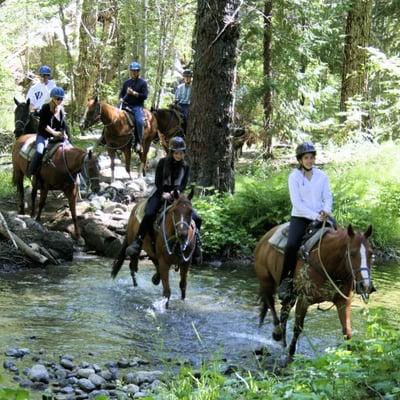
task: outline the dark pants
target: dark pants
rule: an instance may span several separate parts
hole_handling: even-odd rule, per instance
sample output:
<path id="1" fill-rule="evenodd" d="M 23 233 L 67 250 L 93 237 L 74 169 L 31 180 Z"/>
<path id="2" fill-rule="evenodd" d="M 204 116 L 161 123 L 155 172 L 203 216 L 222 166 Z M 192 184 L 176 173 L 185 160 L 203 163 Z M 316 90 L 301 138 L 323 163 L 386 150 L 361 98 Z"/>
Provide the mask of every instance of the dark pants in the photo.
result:
<path id="1" fill-rule="evenodd" d="M 302 242 L 302 239 L 306 231 L 307 226 L 313 221 L 306 218 L 292 216 L 290 221 L 288 239 L 285 249 L 282 274 L 281 277 L 281 281 L 287 277 L 292 277 L 294 272 L 297 261 L 297 254 Z"/>
<path id="2" fill-rule="evenodd" d="M 153 225 L 158 212 L 163 205 L 165 200 L 157 193 L 154 193 L 148 200 L 145 210 L 145 214 L 139 228 L 137 237 L 143 239 L 146 234 L 152 231 Z M 192 218 L 196 225 L 197 229 L 201 229 L 202 220 L 194 209 L 192 213 Z"/>
<path id="3" fill-rule="evenodd" d="M 130 108 L 134 116 L 135 122 L 135 145 L 137 142 L 141 144 L 143 140 L 144 130 L 144 114 L 143 107 L 139 106 L 135 106 Z"/>
<path id="4" fill-rule="evenodd" d="M 190 104 L 188 104 L 178 103 L 178 104 L 181 109 L 183 116 L 183 124 L 182 129 L 183 127 L 184 134 L 186 134 L 187 128 L 187 123 L 188 121 Z"/>

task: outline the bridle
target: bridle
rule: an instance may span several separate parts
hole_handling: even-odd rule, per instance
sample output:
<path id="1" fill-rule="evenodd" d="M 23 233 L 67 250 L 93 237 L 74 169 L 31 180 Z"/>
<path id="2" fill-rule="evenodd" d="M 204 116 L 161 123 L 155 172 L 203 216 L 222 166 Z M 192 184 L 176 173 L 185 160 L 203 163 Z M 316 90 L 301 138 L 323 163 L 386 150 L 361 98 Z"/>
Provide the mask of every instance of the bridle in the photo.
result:
<path id="1" fill-rule="evenodd" d="M 196 226 L 192 231 L 192 236 L 189 240 L 190 224 L 183 220 L 176 222 L 175 218 L 175 214 L 173 211 L 172 215 L 174 228 L 174 236 L 168 240 L 167 236 L 165 224 L 166 217 L 168 206 L 165 200 L 164 205 L 161 231 L 162 229 L 163 238 L 166 250 L 169 256 L 173 255 L 176 249 L 178 243 L 176 240 L 171 250 L 169 243 L 173 238 L 174 240 L 177 236 L 177 226 L 183 224 L 188 229 L 188 233 L 186 238 L 184 242 L 179 246 L 180 255 L 185 262 L 189 261 L 192 256 L 196 246 L 194 244 L 186 257 L 184 253 L 189 245 L 194 240 L 196 231 Z"/>
<path id="2" fill-rule="evenodd" d="M 95 114 L 94 118 L 90 121 L 90 126 L 92 126 L 97 123 L 100 122 L 102 122 L 104 126 L 105 127 L 110 126 L 116 123 L 116 122 L 118 118 L 117 116 L 112 122 L 106 124 L 103 120 L 102 117 L 102 104 L 100 101 L 96 104 L 94 112 Z"/>

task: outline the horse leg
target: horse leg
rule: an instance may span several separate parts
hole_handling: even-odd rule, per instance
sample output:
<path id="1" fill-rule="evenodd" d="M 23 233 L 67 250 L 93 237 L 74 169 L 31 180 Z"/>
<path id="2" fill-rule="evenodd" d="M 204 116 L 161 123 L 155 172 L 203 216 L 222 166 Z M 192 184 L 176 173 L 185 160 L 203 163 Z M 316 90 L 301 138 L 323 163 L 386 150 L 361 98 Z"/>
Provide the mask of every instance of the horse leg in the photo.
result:
<path id="1" fill-rule="evenodd" d="M 141 165 L 141 172 L 143 176 L 146 176 L 147 159 L 147 155 L 151 144 L 151 138 L 150 138 L 147 136 L 146 136 L 143 141 L 142 151 L 140 155 Z"/>
<path id="2" fill-rule="evenodd" d="M 32 180 L 32 184 L 31 199 L 31 218 L 34 218 L 35 212 L 35 206 L 37 194 L 38 187 L 37 186 L 37 178 L 34 177 Z M 42 192 L 42 189 L 41 190 Z"/>
<path id="3" fill-rule="evenodd" d="M 281 310 L 280 315 L 281 333 L 283 341 L 282 343 L 283 347 L 287 346 L 286 336 L 287 330 L 287 321 L 289 317 L 290 313 L 290 312 L 296 301 L 296 297 L 290 300 L 290 301 L 282 303 L 282 306 Z M 279 332 L 276 333 L 279 334 Z"/>
<path id="4" fill-rule="evenodd" d="M 169 301 L 171 294 L 171 292 L 169 282 L 169 266 L 164 259 L 161 259 L 159 263 L 159 267 L 160 275 L 163 287 L 163 295 L 167 300 L 166 304 L 166 308 L 170 307 L 169 306 Z"/>
<path id="5" fill-rule="evenodd" d="M 337 309 L 339 319 L 342 326 L 342 330 L 343 334 L 346 339 L 351 339 L 352 335 L 351 322 L 351 300 L 346 300 L 341 298 L 335 302 Z"/>
<path id="6" fill-rule="evenodd" d="M 15 178 L 15 182 L 17 190 L 17 198 L 19 205 L 19 212 L 20 214 L 24 214 L 25 212 L 24 195 L 23 178 L 23 174 L 22 176 L 18 175 L 19 176 Z"/>
<path id="7" fill-rule="evenodd" d="M 295 320 L 293 333 L 293 337 L 289 347 L 289 359 L 291 360 L 295 352 L 298 339 L 303 329 L 304 323 L 304 319 L 306 315 L 309 304 L 306 299 L 302 296 L 300 296 L 297 302 L 295 312 Z"/>
<path id="8" fill-rule="evenodd" d="M 131 257 L 130 260 L 129 266 L 133 284 L 134 287 L 138 286 L 137 281 L 135 275 L 138 271 L 138 257 Z"/>
<path id="9" fill-rule="evenodd" d="M 80 230 L 77 222 L 76 207 L 77 189 L 77 185 L 75 184 L 71 187 L 70 187 L 64 191 L 64 193 L 68 199 L 70 211 L 71 211 L 71 215 L 74 226 L 74 230 L 76 239 L 80 239 Z"/>
<path id="10" fill-rule="evenodd" d="M 150 258 L 154 265 L 156 269 L 156 271 L 152 277 L 152 282 L 154 285 L 158 285 L 160 282 L 160 278 L 159 267 L 157 259 L 151 258 Z"/>
<path id="11" fill-rule="evenodd" d="M 41 217 L 41 214 L 45 204 L 47 198 L 48 192 L 48 187 L 44 185 L 42 185 L 40 192 L 39 206 L 38 213 L 36 219 L 38 221 L 40 221 Z M 36 193 L 35 196 L 36 198 Z"/>
<path id="12" fill-rule="evenodd" d="M 260 281 L 260 290 L 261 302 L 260 317 L 259 326 L 261 328 L 269 308 L 272 314 L 274 327 L 273 336 L 274 340 L 278 341 L 282 339 L 282 330 L 278 316 L 275 307 L 275 303 L 273 295 L 275 289 L 274 287 L 274 283 L 265 278 Z"/>
<path id="13" fill-rule="evenodd" d="M 131 174 L 130 167 L 131 169 L 131 151 L 130 142 L 124 149 L 125 163 L 125 167 L 126 171 L 128 174 L 130 179 L 132 179 Z"/>
<path id="14" fill-rule="evenodd" d="M 114 178 L 115 160 L 115 151 L 112 149 L 108 148 L 107 150 L 110 158 L 111 177 L 111 182 L 114 182 Z"/>
<path id="15" fill-rule="evenodd" d="M 181 299 L 184 300 L 186 296 L 187 281 L 188 265 L 185 265 L 180 267 L 180 276 L 181 278 L 179 286 L 180 286 L 181 294 Z"/>

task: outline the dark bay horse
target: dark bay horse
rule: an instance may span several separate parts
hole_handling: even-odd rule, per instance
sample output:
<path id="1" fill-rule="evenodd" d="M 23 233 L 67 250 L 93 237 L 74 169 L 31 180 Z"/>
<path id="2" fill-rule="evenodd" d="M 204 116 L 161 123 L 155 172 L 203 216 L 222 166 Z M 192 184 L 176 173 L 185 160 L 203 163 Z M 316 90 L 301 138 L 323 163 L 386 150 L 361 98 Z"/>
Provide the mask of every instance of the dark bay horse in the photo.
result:
<path id="1" fill-rule="evenodd" d="M 88 101 L 81 128 L 86 129 L 98 122 L 102 122 L 104 126 L 104 135 L 105 145 L 111 160 L 111 164 L 112 180 L 114 180 L 115 156 L 117 150 L 121 150 L 124 154 L 125 160 L 125 168 L 130 177 L 131 151 L 133 140 L 133 128 L 130 124 L 126 112 L 104 102 L 100 102 L 97 97 Z M 152 113 L 144 108 L 144 113 L 146 122 L 144 130 L 143 142 L 139 154 L 141 163 L 139 172 L 145 177 L 147 160 L 147 156 L 151 143 L 158 136 L 157 122 Z"/>
<path id="2" fill-rule="evenodd" d="M 20 102 L 14 97 L 14 101 L 16 106 L 14 113 L 15 121 L 15 128 L 14 133 L 16 138 L 24 134 L 31 133 L 38 133 L 38 119 L 34 117 L 30 111 L 30 98 L 25 102 Z"/>
<path id="3" fill-rule="evenodd" d="M 157 286 L 161 279 L 163 287 L 163 295 L 167 301 L 166 306 L 167 308 L 171 292 L 169 282 L 169 270 L 171 265 L 177 265 L 176 270 L 180 269 L 180 287 L 182 300 L 184 300 L 186 295 L 187 279 L 188 270 L 191 263 L 195 245 L 195 232 L 196 228 L 192 218 L 192 207 L 191 200 L 193 196 L 193 189 L 188 196 L 174 192 L 174 200 L 171 206 L 167 208 L 161 222 L 160 227 L 155 231 L 153 239 L 148 235 L 144 238 L 143 248 L 156 267 L 156 272 L 152 278 L 152 282 Z M 136 211 L 141 202 L 132 211 L 129 220 L 126 235 L 120 253 L 114 262 L 112 269 L 111 276 L 115 278 L 122 266 L 126 256 L 126 248 L 132 243 L 136 236 L 139 228 L 140 223 L 137 218 Z M 137 258 L 132 257 L 129 265 L 134 286 L 137 286 L 135 274 L 138 270 L 138 262 Z"/>
<path id="4" fill-rule="evenodd" d="M 184 117 L 178 106 L 174 105 L 170 105 L 169 108 L 151 109 L 152 112 L 157 121 L 158 131 L 159 131 L 161 143 L 165 151 L 168 152 L 169 142 L 170 139 L 175 136 L 184 136 L 183 125 Z"/>
<path id="5" fill-rule="evenodd" d="M 326 301 L 333 302 L 336 306 L 343 333 L 348 340 L 352 337 L 351 322 L 351 304 L 353 288 L 366 299 L 373 290 L 371 276 L 371 264 L 372 252 L 368 241 L 373 229 L 370 225 L 365 233 L 355 232 L 350 224 L 347 229 L 329 230 L 322 239 L 317 247 L 311 251 L 308 264 L 298 261 L 295 272 L 295 285 L 297 297 L 293 338 L 289 347 L 289 360 L 294 355 L 298 338 L 302 330 L 307 310 L 310 305 Z M 260 317 L 260 325 L 262 324 L 269 308 L 271 310 L 274 324 L 273 339 L 282 341 L 286 348 L 286 324 L 291 309 L 296 301 L 296 299 L 283 303 L 279 320 L 275 308 L 274 295 L 279 284 L 283 261 L 283 255 L 267 242 L 279 227 L 274 227 L 263 236 L 258 243 L 255 250 L 255 271 L 260 283 L 260 295 L 262 303 Z"/>
<path id="6" fill-rule="evenodd" d="M 80 238 L 80 231 L 77 221 L 76 213 L 77 181 L 77 173 L 84 172 L 89 178 L 91 189 L 96 192 L 100 187 L 99 179 L 100 173 L 99 165 L 96 158 L 93 156 L 91 151 L 87 152 L 81 149 L 73 147 L 68 147 L 62 143 L 57 149 L 49 162 L 42 164 L 38 176 L 32 179 L 31 208 L 31 216 L 34 217 L 35 209 L 35 203 L 38 189 L 40 189 L 40 197 L 38 214 L 36 219 L 39 221 L 47 196 L 49 190 L 61 190 L 68 199 L 76 237 Z M 13 170 L 13 182 L 17 189 L 19 208 L 21 215 L 25 213 L 23 179 L 26 174 L 28 164 L 27 160 L 20 155 L 20 150 L 28 140 L 35 142 L 36 135 L 31 134 L 19 137 L 13 146 L 12 154 Z"/>

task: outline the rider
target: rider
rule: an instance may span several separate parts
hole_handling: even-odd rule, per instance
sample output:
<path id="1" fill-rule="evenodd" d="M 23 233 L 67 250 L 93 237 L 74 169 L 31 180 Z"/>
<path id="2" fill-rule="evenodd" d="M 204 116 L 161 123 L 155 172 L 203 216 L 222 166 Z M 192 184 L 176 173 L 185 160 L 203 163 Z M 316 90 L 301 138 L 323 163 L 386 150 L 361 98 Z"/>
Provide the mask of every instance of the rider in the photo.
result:
<path id="1" fill-rule="evenodd" d="M 40 82 L 32 85 L 27 94 L 27 98 L 26 100 L 30 99 L 30 104 L 31 112 L 38 116 L 41 108 L 45 103 L 49 102 L 50 98 L 50 92 L 56 85 L 55 81 L 50 79 L 51 75 L 51 70 L 49 66 L 43 65 L 38 70 L 40 77 Z"/>
<path id="2" fill-rule="evenodd" d="M 169 154 L 158 162 L 156 169 L 155 180 L 155 190 L 150 196 L 147 202 L 144 216 L 135 239 L 127 248 L 126 255 L 137 257 L 140 253 L 145 235 L 151 231 L 157 214 L 164 202 L 165 201 L 172 202 L 174 189 L 183 192 L 187 185 L 189 174 L 189 166 L 184 160 L 186 148 L 184 139 L 180 137 L 173 137 L 170 142 Z M 199 215 L 193 209 L 192 217 L 196 225 L 196 248 L 193 257 L 194 262 L 200 264 L 201 262 L 201 249 L 200 230 L 202 221 Z"/>
<path id="3" fill-rule="evenodd" d="M 27 176 L 30 177 L 38 172 L 44 152 L 46 146 L 46 142 L 48 139 L 53 137 L 61 141 L 68 135 L 67 126 L 65 119 L 65 114 L 62 105 L 65 94 L 63 88 L 55 86 L 50 93 L 50 101 L 42 106 L 39 115 L 39 121 L 38 132 L 36 140 L 36 151 L 28 167 Z"/>
<path id="4" fill-rule="evenodd" d="M 307 227 L 310 223 L 316 220 L 325 221 L 331 219 L 332 205 L 332 196 L 327 175 L 319 169 L 314 166 L 316 154 L 316 150 L 312 142 L 304 142 L 296 147 L 296 157 L 299 164 L 297 169 L 293 170 L 289 177 L 289 190 L 292 207 L 287 244 L 285 248 L 282 273 L 278 293 L 279 299 L 285 301 L 290 300 L 293 296 L 293 277 L 295 268 L 297 261 L 297 254 Z"/>
<path id="5" fill-rule="evenodd" d="M 129 65 L 130 75 L 130 79 L 126 80 L 123 85 L 119 95 L 121 103 L 125 103 L 129 109 L 134 114 L 135 122 L 135 150 L 140 152 L 140 147 L 142 143 L 144 131 L 144 102 L 148 95 L 148 90 L 147 81 L 139 76 L 140 72 L 141 66 L 138 62 L 133 62 Z"/>
<path id="6" fill-rule="evenodd" d="M 189 110 L 191 102 L 192 86 L 192 77 L 193 75 L 191 69 L 184 69 L 183 74 L 184 82 L 179 85 L 178 86 L 175 93 L 175 101 L 180 107 L 182 111 L 183 115 L 183 126 L 184 134 L 186 134 L 187 124 L 188 119 L 189 115 Z"/>

